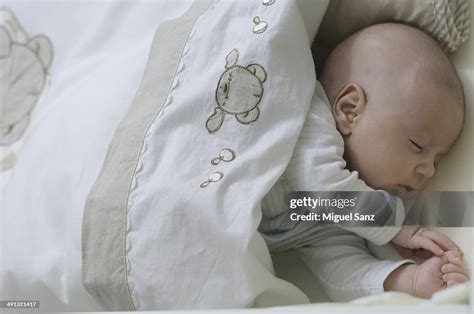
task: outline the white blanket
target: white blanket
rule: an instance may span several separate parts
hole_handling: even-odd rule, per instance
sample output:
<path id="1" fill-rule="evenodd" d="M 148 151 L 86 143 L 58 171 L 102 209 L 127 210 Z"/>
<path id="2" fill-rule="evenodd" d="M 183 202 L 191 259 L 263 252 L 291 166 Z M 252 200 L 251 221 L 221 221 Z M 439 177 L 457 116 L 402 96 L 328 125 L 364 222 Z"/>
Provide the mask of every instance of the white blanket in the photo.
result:
<path id="1" fill-rule="evenodd" d="M 275 276 L 267 247 L 257 230 L 261 215 L 260 201 L 286 168 L 305 118 L 315 87 L 315 75 L 308 32 L 296 2 L 281 0 L 264 4 L 259 1 L 218 1 L 206 8 L 206 2 L 198 2 L 179 20 L 172 21 L 157 32 L 141 86 L 128 113 L 116 131 L 101 172 L 86 202 L 83 229 L 83 273 L 86 289 L 107 309 L 117 310 L 132 309 L 240 308 L 304 303 L 309 301 L 299 289 Z M 316 11 L 323 12 L 328 2 L 321 1 L 314 4 Z"/>

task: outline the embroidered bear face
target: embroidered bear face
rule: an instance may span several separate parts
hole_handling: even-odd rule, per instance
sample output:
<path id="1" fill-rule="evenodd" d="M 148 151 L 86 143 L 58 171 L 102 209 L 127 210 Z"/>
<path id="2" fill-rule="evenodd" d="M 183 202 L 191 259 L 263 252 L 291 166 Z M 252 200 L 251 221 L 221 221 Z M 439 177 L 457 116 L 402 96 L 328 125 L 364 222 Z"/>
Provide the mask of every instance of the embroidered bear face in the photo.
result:
<path id="1" fill-rule="evenodd" d="M 245 124 L 249 124 L 257 120 L 260 114 L 258 106 L 262 98 L 264 92 L 263 83 L 265 82 L 267 74 L 262 66 L 258 64 L 250 64 L 245 67 L 237 65 L 239 56 L 238 52 L 235 48 L 227 55 L 226 60 L 225 72 L 220 77 L 215 93 L 215 97 L 217 105 L 213 113 L 206 122 L 206 127 L 210 133 L 214 133 L 222 126 L 224 119 L 226 113 L 234 115 L 239 122 Z"/>
<path id="2" fill-rule="evenodd" d="M 0 145 L 9 145 L 17 141 L 23 134 L 28 124 L 30 114 L 40 95 L 45 84 L 47 72 L 52 60 L 53 52 L 51 43 L 47 37 L 41 35 L 28 39 L 21 27 L 16 20 L 13 14 L 9 10 L 2 8 L 0 13 L 8 16 L 6 23 L 0 26 Z"/>

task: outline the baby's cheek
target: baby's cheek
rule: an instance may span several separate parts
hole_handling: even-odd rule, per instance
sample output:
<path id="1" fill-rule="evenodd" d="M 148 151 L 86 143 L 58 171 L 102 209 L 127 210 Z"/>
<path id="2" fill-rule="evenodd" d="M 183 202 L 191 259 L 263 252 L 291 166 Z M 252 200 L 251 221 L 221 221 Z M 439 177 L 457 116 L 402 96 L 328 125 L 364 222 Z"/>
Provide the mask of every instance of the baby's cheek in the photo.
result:
<path id="1" fill-rule="evenodd" d="M 391 187 L 398 184 L 402 184 L 401 177 L 403 177 L 408 170 L 401 166 L 404 162 L 395 154 L 385 151 L 384 153 L 380 154 L 373 159 L 371 165 L 369 165 L 372 178 L 371 180 L 374 188 Z"/>

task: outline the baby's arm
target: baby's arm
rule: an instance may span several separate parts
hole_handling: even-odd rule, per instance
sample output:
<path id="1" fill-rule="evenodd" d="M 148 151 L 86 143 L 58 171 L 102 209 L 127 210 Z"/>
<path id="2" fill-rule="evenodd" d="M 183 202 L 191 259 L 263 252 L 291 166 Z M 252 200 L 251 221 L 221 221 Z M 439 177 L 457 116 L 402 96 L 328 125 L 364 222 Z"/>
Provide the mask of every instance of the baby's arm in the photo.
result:
<path id="1" fill-rule="evenodd" d="M 417 297 L 428 298 L 435 292 L 449 286 L 467 281 L 469 276 L 466 269 L 461 262 L 460 255 L 457 251 L 449 251 L 440 256 L 434 256 L 419 265 L 412 260 L 380 260 L 371 255 L 366 246 L 364 239 L 352 233 L 336 227 L 329 227 L 318 232 L 325 232 L 324 238 L 315 242 L 308 246 L 302 247 L 297 249 L 303 260 L 319 280 L 324 290 L 333 301 L 348 301 L 360 297 L 377 294 L 387 291 L 397 291 L 407 293 Z"/>
<path id="2" fill-rule="evenodd" d="M 407 265 L 416 265 L 414 261 L 410 260 L 380 260 L 371 255 L 367 248 L 364 239 L 352 233 L 336 227 L 329 227 L 317 232 L 322 238 L 308 246 L 298 248 L 297 250 L 305 263 L 315 275 L 321 284 L 328 296 L 334 301 L 347 301 L 364 296 L 378 294 L 384 292 L 384 283 L 391 273 L 400 267 Z M 394 282 L 395 288 L 398 288 L 398 282 Z M 326 233 L 321 236 L 322 232 Z"/>

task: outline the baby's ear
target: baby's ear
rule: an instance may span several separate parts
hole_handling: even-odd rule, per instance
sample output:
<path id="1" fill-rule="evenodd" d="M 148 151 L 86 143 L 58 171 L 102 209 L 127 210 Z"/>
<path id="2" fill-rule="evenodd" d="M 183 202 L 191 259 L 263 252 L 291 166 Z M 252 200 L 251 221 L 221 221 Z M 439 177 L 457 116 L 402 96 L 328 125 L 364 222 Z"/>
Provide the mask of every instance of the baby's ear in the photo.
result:
<path id="1" fill-rule="evenodd" d="M 339 132 L 344 135 L 351 135 L 353 127 L 357 122 L 366 105 L 366 98 L 364 90 L 359 85 L 351 83 L 343 87 L 336 97 L 333 103 L 333 113 Z"/>

